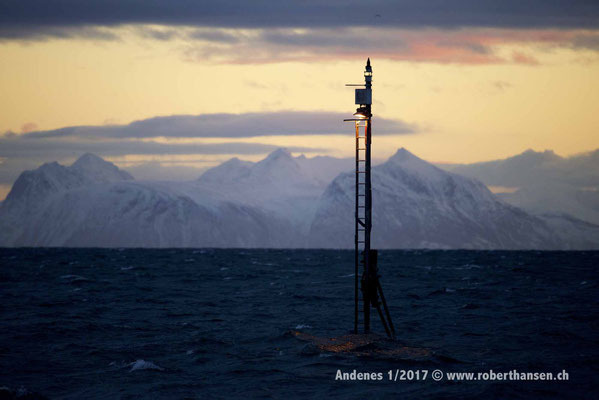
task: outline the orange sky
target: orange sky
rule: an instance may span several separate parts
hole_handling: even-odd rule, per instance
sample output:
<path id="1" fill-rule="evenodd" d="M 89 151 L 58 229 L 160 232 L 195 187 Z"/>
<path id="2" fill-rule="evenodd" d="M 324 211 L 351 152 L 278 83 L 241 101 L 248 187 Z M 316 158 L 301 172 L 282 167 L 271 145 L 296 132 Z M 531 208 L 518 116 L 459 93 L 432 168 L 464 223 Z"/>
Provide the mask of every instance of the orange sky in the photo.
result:
<path id="1" fill-rule="evenodd" d="M 119 40 L 84 38 L 0 41 L 0 132 L 20 133 L 82 125 L 128 124 L 133 121 L 158 116 L 184 114 L 270 112 L 288 110 L 354 112 L 353 92 L 343 84 L 361 82 L 365 56 L 371 56 L 374 70 L 374 152 L 379 159 L 389 156 L 399 147 L 405 147 L 426 160 L 440 162 L 473 162 L 507 157 L 531 148 L 537 150 L 551 149 L 565 156 L 599 148 L 599 112 L 599 51 L 589 46 L 574 46 L 573 38 L 596 35 L 595 31 L 569 29 L 561 30 L 467 29 L 448 31 L 427 29 L 330 31 L 319 32 L 339 41 L 346 35 L 373 35 L 389 42 L 377 49 L 341 47 L 338 53 L 331 53 L 331 48 L 315 46 L 293 47 L 286 45 L 258 42 L 259 30 L 219 30 L 221 34 L 245 38 L 225 44 L 199 40 L 191 41 L 180 33 L 192 28 L 175 28 L 180 34 L 166 41 L 140 34 L 140 26 L 123 26 L 110 29 Z M 323 148 L 330 156 L 351 156 L 353 143 L 351 126 L 346 135 L 320 135 L 319 126 L 313 126 L 314 136 L 277 136 L 244 138 L 244 142 Z M 418 127 L 417 133 L 376 137 L 376 116 L 400 120 Z M 112 158 L 114 162 L 154 160 L 172 161 L 176 156 L 131 154 Z M 305 38 L 308 32 L 286 30 L 280 35 Z M 185 139 L 201 143 L 228 142 L 223 138 Z M 175 29 L 167 26 L 143 26 L 145 30 L 164 31 Z M 224 154 L 209 159 L 214 164 L 232 154 Z M 176 142 L 176 138 L 153 139 Z M 258 159 L 261 154 L 241 158 Z"/>

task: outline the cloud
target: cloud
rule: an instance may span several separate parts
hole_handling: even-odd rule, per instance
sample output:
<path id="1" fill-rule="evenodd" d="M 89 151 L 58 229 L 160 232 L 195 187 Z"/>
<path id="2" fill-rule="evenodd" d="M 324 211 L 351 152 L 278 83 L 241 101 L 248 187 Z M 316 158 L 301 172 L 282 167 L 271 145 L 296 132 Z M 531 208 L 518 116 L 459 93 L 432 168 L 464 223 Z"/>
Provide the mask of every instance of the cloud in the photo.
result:
<path id="1" fill-rule="evenodd" d="M 520 52 L 517 51 L 512 53 L 512 59 L 515 63 L 522 64 L 533 65 L 537 65 L 539 64 L 538 60 L 531 56 L 527 54 Z"/>
<path id="2" fill-rule="evenodd" d="M 267 113 L 183 115 L 151 118 L 133 122 L 127 125 L 112 125 L 67 127 L 55 130 L 21 133 L 7 132 L 0 136 L 0 184 L 11 184 L 22 170 L 38 167 L 42 162 L 72 159 L 88 151 L 103 157 L 150 156 L 171 156 L 173 160 L 183 156 L 198 155 L 198 159 L 214 156 L 249 155 L 263 155 L 281 147 L 276 145 L 243 141 L 243 138 L 266 136 L 333 134 L 352 135 L 352 127 L 342 121 L 352 115 L 343 113 L 283 111 Z M 416 132 L 417 128 L 404 122 L 375 116 L 376 135 L 403 134 Z M 172 165 L 159 170 L 165 177 L 179 175 L 188 177 L 201 171 L 195 161 L 196 168 Z M 330 152 L 328 148 L 308 146 L 286 146 L 289 151 L 309 154 Z M 154 164 L 131 167 L 139 176 L 145 176 L 157 170 Z M 226 143 L 213 142 L 219 138 L 227 139 Z M 201 142 L 206 138 L 211 138 L 210 143 Z"/>
<path id="3" fill-rule="evenodd" d="M 594 34 L 584 33 L 586 34 L 581 34 L 574 37 L 571 42 L 572 43 L 572 47 L 577 48 L 599 51 L 599 34 L 592 33 Z"/>
<path id="4" fill-rule="evenodd" d="M 586 1 L 534 0 L 529 1 L 457 0 L 451 2 L 410 0 L 382 0 L 367 2 L 359 0 L 255 1 L 236 0 L 202 1 L 88 0 L 84 2 L 73 0 L 9 0 L 0 3 L 0 40 L 39 40 L 80 38 L 105 41 L 130 39 L 130 34 L 146 40 L 179 41 L 177 48 L 182 49 L 184 59 L 193 62 L 204 62 L 250 64 L 295 61 L 334 61 L 369 57 L 402 61 L 469 64 L 514 63 L 537 64 L 530 56 L 498 56 L 494 48 L 499 45 L 541 43 L 549 45 L 598 51 L 599 2 Z"/>
<path id="5" fill-rule="evenodd" d="M 13 40 L 40 41 L 44 41 L 52 39 L 86 39 L 100 41 L 115 41 L 120 40 L 119 35 L 109 28 L 101 26 L 49 26 L 39 25 L 41 26 L 14 25 L 11 23 L 3 23 L 0 17 L 0 41 Z"/>
<path id="6" fill-rule="evenodd" d="M 339 28 L 315 28 L 305 29 L 279 28 L 256 30 L 213 29 L 212 36 L 226 35 L 226 40 L 212 41 L 205 35 L 181 32 L 179 38 L 183 40 L 184 55 L 186 60 L 193 62 L 204 62 L 208 60 L 215 62 L 245 64 L 293 61 L 334 61 L 367 58 L 420 62 L 473 64 L 508 63 L 533 63 L 531 57 L 506 57 L 498 55 L 498 47 L 511 45 L 543 48 L 583 46 L 592 48 L 595 38 L 589 31 L 561 29 L 507 29 L 485 28 L 443 29 L 430 28 L 410 29 L 383 27 L 370 28 L 362 27 L 343 27 Z"/>
<path id="7" fill-rule="evenodd" d="M 37 124 L 32 122 L 28 122 L 28 123 L 23 124 L 21 128 L 21 132 L 26 133 L 28 133 L 34 131 L 38 128 Z"/>
<path id="8" fill-rule="evenodd" d="M 493 86 L 499 90 L 501 90 L 502 91 L 512 87 L 512 84 L 508 82 L 499 80 L 497 81 L 492 82 Z"/>
<path id="9" fill-rule="evenodd" d="M 168 137 L 169 138 L 239 138 L 265 136 L 332 134 L 347 134 L 349 127 L 342 120 L 350 115 L 345 113 L 327 112 L 281 111 L 280 112 L 233 114 L 220 113 L 216 114 L 184 115 L 157 117 L 132 122 L 126 125 L 67 127 L 55 130 L 32 132 L 19 136 L 24 140 L 56 138 L 103 139 L 119 139 Z M 416 133 L 417 127 L 399 120 L 375 117 L 377 135 L 402 134 Z"/>
<path id="10" fill-rule="evenodd" d="M 264 154 L 274 150 L 280 146 L 266 144 L 241 142 L 200 144 L 186 143 L 162 143 L 151 141 L 127 140 L 109 140 L 95 141 L 49 138 L 34 140 L 20 135 L 16 137 L 0 139 L 0 156 L 7 159 L 18 158 L 35 158 L 45 160 L 51 160 L 60 159 L 88 152 L 104 156 L 145 155 L 188 155 L 192 154 L 207 155 L 232 154 Z M 291 146 L 289 150 L 295 152 L 326 152 L 326 149 L 318 148 Z"/>
<path id="11" fill-rule="evenodd" d="M 599 28 L 599 3 L 585 0 L 532 0 L 528 1 L 514 0 L 457 0 L 449 2 L 438 0 L 431 1 L 411 0 L 379 0 L 375 2 L 356 0 L 319 0 L 303 1 L 239 0 L 199 1 L 177 0 L 166 1 L 128 0 L 5 0 L 0 5 L 0 35 L 6 38 L 54 36 L 59 29 L 95 26 L 115 26 L 129 24 L 152 24 L 182 26 L 236 28 L 333 28 L 354 26 L 373 27 L 396 27 L 411 28 L 434 27 L 446 29 L 465 27 L 536 28 Z"/>
<path id="12" fill-rule="evenodd" d="M 131 36 L 147 40 L 178 41 L 177 48 L 182 50 L 184 59 L 193 62 L 252 64 L 294 61 L 334 61 L 369 57 L 402 61 L 469 64 L 514 63 L 536 64 L 530 57 L 503 57 L 495 53 L 496 45 L 542 44 L 599 51 L 596 31 L 599 27 L 599 3 L 581 1 L 561 2 L 556 0 L 523 2 L 510 0 L 500 2 L 465 0 L 447 2 L 406 0 L 402 1 L 380 0 L 374 3 L 354 0 L 343 1 L 313 0 L 306 2 L 288 2 L 225 0 L 216 2 L 158 1 L 60 0 L 51 1 L 22 0 L 0 3 L 0 40 L 40 40 L 81 38 L 95 40 L 130 40 Z"/>

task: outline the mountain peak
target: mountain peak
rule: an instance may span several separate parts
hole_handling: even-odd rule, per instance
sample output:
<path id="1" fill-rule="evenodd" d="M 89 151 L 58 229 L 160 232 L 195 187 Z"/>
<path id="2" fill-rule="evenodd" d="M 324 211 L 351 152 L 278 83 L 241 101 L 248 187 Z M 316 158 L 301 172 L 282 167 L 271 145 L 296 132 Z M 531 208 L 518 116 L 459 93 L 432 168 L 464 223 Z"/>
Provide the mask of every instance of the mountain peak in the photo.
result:
<path id="1" fill-rule="evenodd" d="M 114 165 L 111 163 L 106 161 L 100 157 L 94 154 L 90 153 L 85 153 L 76 160 L 72 165 L 73 168 L 82 168 L 90 166 L 106 165 L 107 164 Z"/>
<path id="2" fill-rule="evenodd" d="M 248 163 L 241 160 L 237 157 L 233 157 L 229 159 L 221 164 L 222 165 L 229 165 L 236 166 L 245 164 Z"/>
<path id="3" fill-rule="evenodd" d="M 293 158 L 290 152 L 285 148 L 279 148 L 269 154 L 265 159 L 265 161 L 268 160 L 289 159 Z"/>
<path id="4" fill-rule="evenodd" d="M 202 174 L 199 179 L 202 182 L 210 182 L 217 183 L 230 182 L 242 179 L 248 176 L 253 163 L 248 161 L 243 161 L 236 157 L 234 157 L 218 165 L 209 169 Z"/>
<path id="5" fill-rule="evenodd" d="M 133 177 L 128 173 L 119 169 L 116 165 L 103 159 L 100 157 L 91 153 L 85 153 L 74 162 L 70 167 L 72 170 L 85 176 L 93 181 L 103 182 L 107 182 L 123 180 L 133 180 Z"/>
<path id="6" fill-rule="evenodd" d="M 47 162 L 41 165 L 38 169 L 41 171 L 51 171 L 66 168 L 63 166 L 55 161 L 51 162 Z"/>
<path id="7" fill-rule="evenodd" d="M 397 150 L 395 154 L 389 158 L 390 161 L 399 162 L 403 162 L 411 160 L 422 160 L 416 156 L 403 147 L 402 147 Z"/>
<path id="8" fill-rule="evenodd" d="M 306 180 L 306 177 L 301 169 L 300 165 L 296 159 L 292 157 L 291 153 L 287 149 L 279 148 L 271 153 L 264 159 L 256 163 L 252 169 L 251 174 L 252 178 L 258 180 L 285 182 L 302 182 Z"/>
<path id="9" fill-rule="evenodd" d="M 518 158 L 525 159 L 540 161 L 558 161 L 562 159 L 559 155 L 557 155 L 554 151 L 550 149 L 546 149 L 546 150 L 542 152 L 540 151 L 536 151 L 532 149 L 528 149 L 518 155 L 508 158 L 508 159 L 514 159 Z"/>
<path id="10" fill-rule="evenodd" d="M 402 147 L 403 148 L 398 149 L 394 155 L 389 158 L 387 162 L 388 162 L 408 168 L 412 167 L 433 166 L 429 163 L 410 152 L 406 149 Z"/>
<path id="11" fill-rule="evenodd" d="M 389 158 L 387 162 L 381 165 L 384 169 L 389 170 L 389 169 L 394 170 L 400 169 L 411 174 L 415 174 L 421 178 L 426 178 L 427 181 L 441 181 L 445 179 L 448 174 L 432 164 L 418 157 L 402 147 L 391 157 Z"/>

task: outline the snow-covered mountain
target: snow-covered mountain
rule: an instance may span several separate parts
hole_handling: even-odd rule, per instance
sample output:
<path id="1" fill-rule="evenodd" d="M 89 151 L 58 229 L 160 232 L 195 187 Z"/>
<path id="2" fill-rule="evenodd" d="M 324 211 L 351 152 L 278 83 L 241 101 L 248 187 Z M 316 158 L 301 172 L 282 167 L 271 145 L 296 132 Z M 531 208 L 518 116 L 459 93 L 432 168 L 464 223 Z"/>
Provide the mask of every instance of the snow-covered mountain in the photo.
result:
<path id="1" fill-rule="evenodd" d="M 540 152 L 529 149 L 520 154 L 505 159 L 469 164 L 444 164 L 439 166 L 451 172 L 477 179 L 488 185 L 512 187 L 521 187 L 540 182 L 557 182 L 566 183 L 570 185 L 586 187 L 599 185 L 599 150 L 567 157 L 561 157 L 551 150 Z"/>
<path id="2" fill-rule="evenodd" d="M 270 154 L 264 159 L 256 163 L 245 162 L 235 158 L 205 172 L 198 180 L 198 185 L 220 195 L 221 199 L 254 207 L 274 214 L 279 218 L 289 220 L 303 236 L 307 233 L 314 214 L 317 201 L 330 181 L 340 172 L 346 170 L 351 170 L 352 166 L 350 159 L 337 159 L 330 157 L 320 157 L 308 158 L 304 156 L 294 157 L 285 149 L 278 149 Z M 295 246 L 302 246 L 299 241 Z"/>
<path id="3" fill-rule="evenodd" d="M 148 182 L 118 182 L 65 191 L 51 197 L 42 211 L 29 221 L 25 228 L 12 244 L 29 246 L 122 247 L 289 247 L 295 238 L 288 223 L 259 210 L 239 204 L 214 200 L 205 192 L 202 203 L 189 196 L 183 188 L 172 185 Z"/>
<path id="4" fill-rule="evenodd" d="M 94 184 L 133 180 L 131 175 L 99 157 L 87 152 L 77 160 L 73 165 L 66 167 L 54 162 L 44 164 L 34 171 L 24 171 L 15 182 L 4 203 L 6 207 L 26 208 L 30 210 L 42 202 L 49 196 L 60 192 Z"/>
<path id="5" fill-rule="evenodd" d="M 373 246 L 379 248 L 421 248 L 522 249 L 531 248 L 546 249 L 559 247 L 559 243 L 545 222 L 498 200 L 481 182 L 444 171 L 419 158 L 402 148 L 384 164 L 374 167 L 372 172 L 373 186 Z M 310 231 L 310 245 L 322 247 L 353 247 L 354 174 L 347 173 L 340 175 L 332 182 L 323 195 Z"/>
<path id="6" fill-rule="evenodd" d="M 347 248 L 353 247 L 354 176 L 351 159 L 294 157 L 282 148 L 255 163 L 232 159 L 207 171 L 198 180 L 184 182 L 135 181 L 130 175 L 98 157 L 87 153 L 69 167 L 54 163 L 45 164 L 35 170 L 23 172 L 0 207 L 0 246 L 205 247 L 314 247 Z M 502 202 L 480 182 L 444 171 L 418 158 L 404 149 L 400 150 L 384 164 L 373 168 L 374 225 L 373 244 L 381 248 L 599 248 L 599 226 L 560 216 L 536 217 Z"/>
<path id="7" fill-rule="evenodd" d="M 497 194 L 499 198 L 508 203 L 523 209 L 531 213 L 540 215 L 547 214 L 565 214 L 595 224 L 599 224 L 599 187 L 578 187 L 565 183 L 553 181 L 540 181 L 540 182 L 521 187 L 517 191 Z"/>
<path id="8" fill-rule="evenodd" d="M 255 164 L 248 161 L 243 161 L 235 157 L 217 166 L 206 171 L 199 179 L 201 182 L 214 183 L 225 183 L 229 184 L 240 181 L 248 177 L 251 172 L 251 167 Z"/>
<path id="9" fill-rule="evenodd" d="M 221 198 L 218 194 L 190 183 L 160 182 L 135 182 L 130 175 L 120 170 L 114 165 L 92 155 L 84 155 L 71 166 L 66 167 L 56 163 L 45 164 L 36 170 L 23 172 L 16 182 L 0 210 L 0 246 L 162 247 L 289 247 L 298 240 L 290 224 L 269 212 Z"/>
<path id="10" fill-rule="evenodd" d="M 550 150 L 539 152 L 528 150 L 515 156 L 500 160 L 470 164 L 453 165 L 451 164 L 439 165 L 446 170 L 479 180 L 490 187 L 500 187 L 505 192 L 497 194 L 504 201 L 536 215 L 550 214 L 557 215 L 566 214 L 591 223 L 599 224 L 599 149 L 594 151 L 565 158 L 561 157 Z"/>
<path id="11" fill-rule="evenodd" d="M 280 148 L 274 151 L 261 161 L 254 163 L 233 158 L 217 166 L 206 171 L 198 180 L 201 184 L 206 184 L 228 186 L 232 183 L 238 185 L 256 186 L 272 195 L 278 196 L 285 193 L 317 187 L 323 190 L 339 173 L 353 169 L 352 160 L 346 158 L 342 159 L 324 156 L 308 158 L 303 155 L 294 158 L 288 150 Z"/>

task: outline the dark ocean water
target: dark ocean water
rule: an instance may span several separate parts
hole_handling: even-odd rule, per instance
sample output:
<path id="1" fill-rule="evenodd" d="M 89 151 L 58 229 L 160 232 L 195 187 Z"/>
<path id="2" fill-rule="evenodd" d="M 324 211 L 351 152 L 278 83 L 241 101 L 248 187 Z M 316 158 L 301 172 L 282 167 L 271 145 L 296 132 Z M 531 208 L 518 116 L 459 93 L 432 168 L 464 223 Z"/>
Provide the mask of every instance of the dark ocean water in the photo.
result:
<path id="1" fill-rule="evenodd" d="M 432 349 L 436 357 L 420 361 L 391 359 L 322 353 L 288 333 L 296 329 L 323 337 L 347 334 L 353 323 L 353 251 L 281 250 L 191 250 L 0 249 L 0 386 L 36 392 L 51 399 L 96 399 L 271 398 L 280 399 L 313 398 L 487 398 L 508 399 L 529 398 L 599 398 L 599 252 L 382 251 L 379 256 L 382 283 L 401 342 L 410 346 Z M 335 382 L 336 371 L 350 372 L 355 369 L 359 372 L 384 372 L 390 369 L 480 372 L 557 372 L 568 371 L 569 381 L 533 382 L 469 382 L 403 381 Z M 379 321 L 374 319 L 373 329 L 382 333 Z"/>

